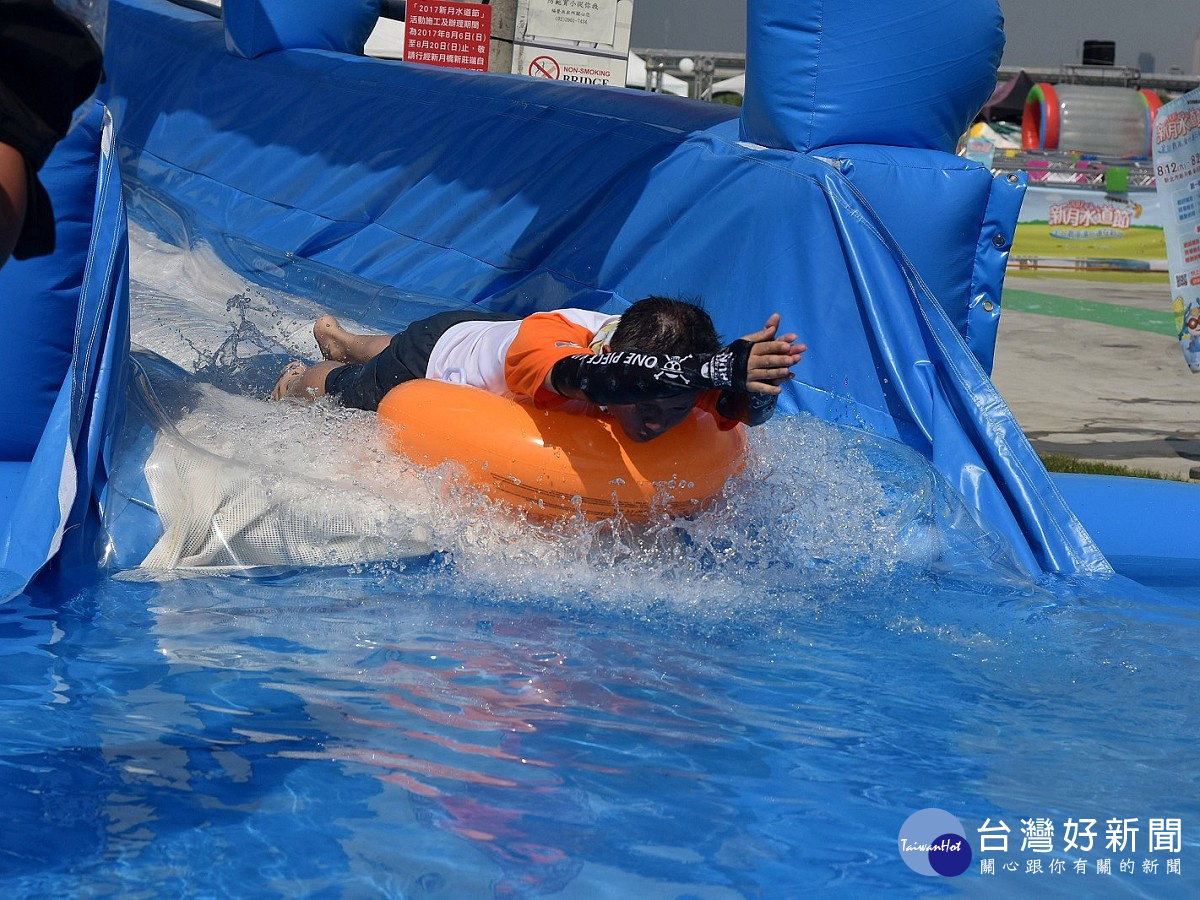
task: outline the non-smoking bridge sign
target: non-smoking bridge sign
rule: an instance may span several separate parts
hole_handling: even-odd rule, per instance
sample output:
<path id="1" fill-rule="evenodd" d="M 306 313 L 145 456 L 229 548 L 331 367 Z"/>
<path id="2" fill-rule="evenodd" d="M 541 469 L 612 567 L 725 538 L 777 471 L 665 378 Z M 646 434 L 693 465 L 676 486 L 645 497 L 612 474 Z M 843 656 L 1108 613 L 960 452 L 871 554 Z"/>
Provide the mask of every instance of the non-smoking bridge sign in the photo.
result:
<path id="1" fill-rule="evenodd" d="M 560 67 L 558 62 L 552 57 L 544 55 L 536 58 L 530 63 L 528 70 L 528 75 L 536 77 L 541 77 L 558 80 L 560 74 Z"/>

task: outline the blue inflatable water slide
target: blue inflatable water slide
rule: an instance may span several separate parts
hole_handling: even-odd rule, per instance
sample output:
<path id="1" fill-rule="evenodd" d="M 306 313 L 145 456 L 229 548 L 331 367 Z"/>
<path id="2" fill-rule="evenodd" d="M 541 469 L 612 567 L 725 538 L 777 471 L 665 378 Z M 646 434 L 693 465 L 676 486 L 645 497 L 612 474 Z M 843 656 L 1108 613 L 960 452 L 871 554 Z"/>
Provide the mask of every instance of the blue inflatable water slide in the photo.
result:
<path id="1" fill-rule="evenodd" d="M 1106 574 L 1110 564 L 1046 471 L 989 378 L 1006 260 L 1026 182 L 955 156 L 956 142 L 992 91 L 1005 37 L 996 0 L 933 0 L 917 10 L 883 0 L 855 3 L 749 0 L 746 102 L 741 110 L 619 88 L 594 88 L 520 76 L 474 73 L 363 57 L 360 50 L 379 12 L 373 0 L 224 0 L 223 15 L 162 0 L 112 0 L 106 52 L 107 98 L 116 129 L 101 108 L 59 148 L 48 170 L 62 192 L 60 250 L 53 258 L 6 267 L 0 285 L 11 324 L 4 337 L 11 412 L 0 464 L 0 564 L 6 596 L 20 589 L 52 559 L 96 562 L 102 545 L 107 453 L 122 406 L 128 349 L 127 266 L 120 181 L 139 224 L 179 244 L 205 239 L 236 272 L 301 293 L 331 272 L 368 288 L 329 302 L 333 311 L 385 329 L 404 322 L 403 295 L 519 313 L 573 306 L 616 312 L 648 293 L 701 298 L 727 338 L 754 329 L 776 310 L 811 348 L 780 402 L 781 415 L 808 414 L 904 443 L 923 454 L 1031 572 Z M 1121 535 L 1104 480 L 1071 488 L 1121 554 Z M 1179 504 L 1174 493 L 1157 510 Z"/>

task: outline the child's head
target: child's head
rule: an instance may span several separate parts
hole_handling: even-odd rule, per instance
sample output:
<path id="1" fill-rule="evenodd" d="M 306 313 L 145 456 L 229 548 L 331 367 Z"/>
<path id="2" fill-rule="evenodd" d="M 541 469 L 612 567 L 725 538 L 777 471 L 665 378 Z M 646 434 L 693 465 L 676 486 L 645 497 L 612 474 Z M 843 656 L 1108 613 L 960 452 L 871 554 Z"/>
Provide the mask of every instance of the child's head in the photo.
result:
<path id="1" fill-rule="evenodd" d="M 643 352 L 667 352 L 682 355 L 692 353 L 714 353 L 723 348 L 710 315 L 702 308 L 691 302 L 656 296 L 651 296 L 638 301 L 623 313 L 610 341 L 611 350 L 635 350 Z"/>
<path id="2" fill-rule="evenodd" d="M 609 344 L 611 350 L 630 350 L 648 353 L 668 353 L 680 355 L 717 352 L 723 347 L 708 313 L 694 303 L 653 296 L 634 303 L 622 316 Z M 686 392 L 665 399 L 628 404 L 611 404 L 608 409 L 628 436 L 639 442 L 652 440 L 684 421 L 691 412 L 699 395 L 695 392 Z"/>

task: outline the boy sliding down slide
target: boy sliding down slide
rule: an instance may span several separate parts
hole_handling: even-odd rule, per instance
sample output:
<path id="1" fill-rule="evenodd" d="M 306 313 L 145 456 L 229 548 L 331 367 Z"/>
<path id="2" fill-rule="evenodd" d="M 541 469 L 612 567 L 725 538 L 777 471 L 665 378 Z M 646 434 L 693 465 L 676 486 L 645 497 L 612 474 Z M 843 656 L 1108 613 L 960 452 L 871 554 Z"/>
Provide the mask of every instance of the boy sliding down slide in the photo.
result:
<path id="1" fill-rule="evenodd" d="M 796 342 L 796 334 L 776 335 L 781 316 L 772 313 L 763 328 L 723 347 L 709 314 L 694 303 L 650 296 L 633 304 L 621 317 L 586 310 L 565 309 L 523 317 L 477 310 L 444 312 L 416 322 L 394 336 L 353 334 L 328 315 L 319 318 L 312 329 L 325 361 L 309 367 L 295 360 L 285 368 L 271 396 L 311 400 L 327 394 L 345 406 L 373 411 L 392 387 L 412 379 L 427 378 L 477 386 L 503 396 L 530 397 L 539 408 L 556 408 L 575 398 L 604 406 L 633 441 L 649 441 L 683 421 L 696 405 L 714 416 L 723 431 L 739 424 L 761 425 L 772 416 L 778 394 L 807 347 Z"/>

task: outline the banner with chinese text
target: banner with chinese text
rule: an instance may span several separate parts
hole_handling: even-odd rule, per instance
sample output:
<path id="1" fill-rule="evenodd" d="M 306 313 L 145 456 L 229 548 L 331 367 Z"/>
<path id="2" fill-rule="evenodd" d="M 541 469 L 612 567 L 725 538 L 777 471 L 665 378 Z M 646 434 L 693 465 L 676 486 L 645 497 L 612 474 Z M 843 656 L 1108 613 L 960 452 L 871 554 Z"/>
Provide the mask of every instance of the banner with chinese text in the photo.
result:
<path id="1" fill-rule="evenodd" d="M 1153 158 L 1157 192 L 1165 212 L 1165 229 L 1173 306 L 1181 348 L 1186 362 L 1193 373 L 1200 372 L 1200 89 L 1190 92 L 1162 106 L 1155 120 L 1153 140 Z"/>
<path id="2" fill-rule="evenodd" d="M 1163 272 L 1168 264 L 1159 198 L 1154 191 L 1144 190 L 1118 194 L 1107 194 L 1101 189 L 1049 187 L 1030 185 L 1023 201 L 1012 251 L 1013 263 L 1019 265 L 1023 259 L 1035 260 L 1041 268 L 1109 268 Z"/>
<path id="3" fill-rule="evenodd" d="M 484 71 L 488 70 L 492 7 L 484 4 L 452 2 L 448 0 L 408 0 L 406 10 L 404 50 L 404 60 L 436 66 Z"/>

